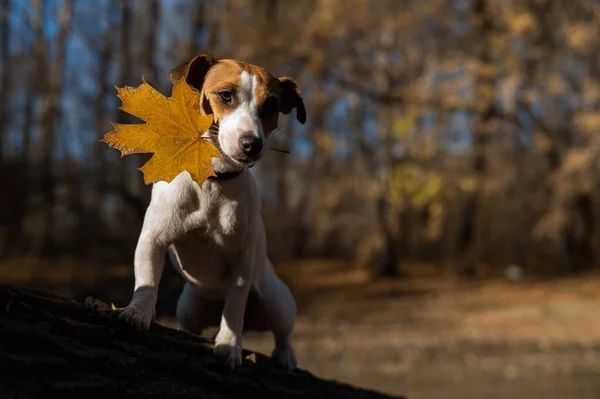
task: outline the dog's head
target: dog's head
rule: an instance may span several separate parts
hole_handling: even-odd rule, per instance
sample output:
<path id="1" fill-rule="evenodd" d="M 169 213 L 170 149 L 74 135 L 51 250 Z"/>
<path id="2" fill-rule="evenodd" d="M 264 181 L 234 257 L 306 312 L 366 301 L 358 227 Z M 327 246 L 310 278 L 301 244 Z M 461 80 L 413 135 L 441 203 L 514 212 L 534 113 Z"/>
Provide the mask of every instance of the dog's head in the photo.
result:
<path id="1" fill-rule="evenodd" d="M 266 147 L 265 141 L 277 126 L 279 113 L 288 114 L 296 107 L 297 120 L 304 124 L 306 119 L 306 114 L 301 92 L 295 80 L 288 77 L 276 78 L 263 68 L 234 60 L 216 60 L 208 55 L 200 54 L 189 62 L 174 69 L 170 74 L 171 80 L 175 83 L 187 74 L 186 83 L 200 93 L 200 103 L 202 111 L 206 114 L 213 114 L 214 121 L 210 131 L 218 131 L 218 142 L 220 150 L 226 158 L 239 167 L 249 166 L 261 158 Z"/>

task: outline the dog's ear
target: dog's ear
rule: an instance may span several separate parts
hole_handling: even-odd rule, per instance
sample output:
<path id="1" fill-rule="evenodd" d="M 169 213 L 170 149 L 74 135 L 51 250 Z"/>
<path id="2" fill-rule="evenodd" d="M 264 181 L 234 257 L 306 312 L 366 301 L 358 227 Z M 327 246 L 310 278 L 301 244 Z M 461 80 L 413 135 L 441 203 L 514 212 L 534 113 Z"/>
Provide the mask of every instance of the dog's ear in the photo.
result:
<path id="1" fill-rule="evenodd" d="M 281 113 L 286 114 L 290 113 L 293 108 L 296 108 L 296 118 L 300 123 L 304 124 L 306 120 L 306 112 L 302 97 L 302 94 L 295 80 L 289 77 L 282 77 L 278 79 L 280 84 Z"/>
<path id="2" fill-rule="evenodd" d="M 206 54 L 200 54 L 195 57 L 189 62 L 178 66 L 170 72 L 170 79 L 174 84 L 185 76 L 186 78 L 186 83 L 193 89 L 200 93 L 202 92 L 202 88 L 206 74 L 210 68 L 218 62 L 211 56 Z M 206 114 L 211 114 L 212 110 L 207 98 L 202 94 L 201 104 L 203 109 Z"/>
<path id="3" fill-rule="evenodd" d="M 186 82 L 193 88 L 199 91 L 201 91 L 205 76 L 211 66 L 218 62 L 212 56 L 205 54 L 199 54 L 190 61 L 186 63 L 182 64 L 175 68 L 170 73 L 170 79 L 174 84 L 187 74 Z"/>

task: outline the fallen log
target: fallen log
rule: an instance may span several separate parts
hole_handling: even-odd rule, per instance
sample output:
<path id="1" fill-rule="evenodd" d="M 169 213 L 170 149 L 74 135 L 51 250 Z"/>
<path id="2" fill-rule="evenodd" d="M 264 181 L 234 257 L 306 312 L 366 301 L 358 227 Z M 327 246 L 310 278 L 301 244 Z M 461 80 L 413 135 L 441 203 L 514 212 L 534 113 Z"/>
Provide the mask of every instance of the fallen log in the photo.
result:
<path id="1" fill-rule="evenodd" d="M 212 354 L 212 343 L 200 337 L 154 323 L 148 332 L 136 333 L 122 323 L 110 312 L 95 311 L 73 300 L 42 292 L 0 285 L 0 398 L 60 397 L 103 398 L 127 397 L 214 398 L 357 398 L 382 399 L 390 396 L 318 378 L 305 371 L 297 369 L 289 373 L 282 371 L 267 357 L 245 351 L 243 365 L 235 371 L 228 371 Z"/>

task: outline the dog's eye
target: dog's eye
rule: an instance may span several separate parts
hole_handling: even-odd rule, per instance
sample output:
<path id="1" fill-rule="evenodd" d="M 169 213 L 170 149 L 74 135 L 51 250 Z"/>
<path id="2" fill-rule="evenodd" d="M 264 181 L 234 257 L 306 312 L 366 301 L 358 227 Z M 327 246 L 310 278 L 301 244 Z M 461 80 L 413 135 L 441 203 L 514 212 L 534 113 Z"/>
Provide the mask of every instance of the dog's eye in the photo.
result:
<path id="1" fill-rule="evenodd" d="M 275 98 L 274 97 L 270 97 L 266 99 L 266 100 L 263 104 L 260 109 L 260 116 L 263 118 L 267 118 L 273 116 L 277 111 L 277 102 Z"/>
<path id="2" fill-rule="evenodd" d="M 217 93 L 223 101 L 227 103 L 231 102 L 232 98 L 232 92 L 230 91 L 224 90 L 226 91 L 221 91 Z"/>

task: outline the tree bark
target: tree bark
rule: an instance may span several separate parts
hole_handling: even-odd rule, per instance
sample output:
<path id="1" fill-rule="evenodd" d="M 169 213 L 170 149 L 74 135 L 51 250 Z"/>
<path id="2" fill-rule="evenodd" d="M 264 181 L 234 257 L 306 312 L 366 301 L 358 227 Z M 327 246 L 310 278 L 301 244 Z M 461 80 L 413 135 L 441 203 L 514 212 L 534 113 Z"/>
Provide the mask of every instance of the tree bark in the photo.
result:
<path id="1" fill-rule="evenodd" d="M 131 34 L 133 23 L 131 5 L 131 1 L 119 1 L 115 0 L 115 6 L 120 4 L 121 14 L 120 50 L 119 69 L 119 81 L 118 86 L 131 85 L 131 75 L 130 71 L 134 67 L 133 64 L 131 44 Z M 124 187 L 129 187 L 128 170 L 132 160 L 130 157 L 125 157 L 119 160 L 117 168 L 117 184 Z M 116 110 L 116 122 L 120 124 L 127 123 L 132 123 L 132 118 L 123 111 Z M 126 220 L 128 210 L 125 203 L 122 200 L 118 205 L 118 217 L 122 220 Z"/>
<path id="2" fill-rule="evenodd" d="M 482 95 L 479 100 L 484 104 L 480 112 L 479 119 L 473 133 L 473 160 L 471 169 L 475 182 L 473 192 L 469 193 L 465 202 L 456 243 L 456 258 L 454 270 L 458 276 L 471 276 L 477 274 L 477 263 L 479 259 L 479 246 L 477 232 L 477 220 L 480 214 L 487 169 L 487 148 L 489 122 L 498 114 L 491 95 Z M 493 18 L 487 4 L 489 0 L 478 0 L 473 3 L 472 13 L 480 22 L 481 49 L 479 55 L 479 61 L 484 68 L 489 68 L 492 64 L 492 44 Z M 486 93 L 486 88 L 495 87 L 494 77 L 488 72 L 484 72 L 478 79 L 478 88 L 484 88 L 482 92 Z"/>
<path id="3" fill-rule="evenodd" d="M 386 128 L 383 133 L 379 167 L 381 188 L 377 200 L 377 210 L 378 222 L 384 241 L 384 257 L 379 267 L 378 274 L 380 277 L 391 278 L 396 278 L 400 276 L 399 262 L 398 241 L 396 235 L 393 230 L 391 223 L 399 223 L 399 221 L 391 222 L 393 215 L 388 197 L 390 182 L 393 176 L 394 160 L 391 152 L 393 147 L 393 110 L 389 107 L 384 107 L 382 114 Z"/>
<path id="4" fill-rule="evenodd" d="M 16 177 L 15 183 L 6 185 L 12 188 L 10 195 L 3 197 L 7 200 L 11 200 L 10 205 L 2 207 L 7 211 L 8 222 L 6 238 L 0 253 L 0 258 L 7 258 L 24 254 L 28 252 L 29 241 L 25 231 L 23 223 L 30 208 L 31 199 L 31 176 L 32 172 L 31 163 L 31 133 L 34 121 L 34 110 L 35 82 L 33 81 L 26 83 L 24 88 L 26 97 L 24 115 L 22 127 L 23 146 L 16 160 L 10 164 L 16 169 L 12 172 L 8 171 L 9 164 L 5 162 L 0 164 L 1 166 L 3 175 Z"/>
<path id="5" fill-rule="evenodd" d="M 40 0 L 31 0 L 30 5 L 32 12 L 32 22 L 34 33 L 35 80 L 33 97 L 39 103 L 41 99 L 42 109 L 42 125 L 45 122 L 44 117 L 46 115 L 48 86 L 46 55 L 46 46 L 44 34 L 44 17 L 43 2 Z M 50 170 L 45 168 L 51 161 L 51 144 L 48 130 L 46 127 L 42 133 L 39 151 L 43 154 L 34 160 L 35 177 L 42 193 L 44 204 L 47 204 L 48 198 L 52 193 L 47 182 L 47 178 L 43 174 L 51 174 Z M 53 209 L 47 209 L 47 216 L 43 227 L 44 236 L 35 241 L 31 247 L 35 255 L 39 255 L 44 250 L 45 240 L 45 236 L 50 234 L 49 231 L 52 227 L 47 224 L 53 223 L 52 214 Z"/>
<path id="6" fill-rule="evenodd" d="M 293 248 L 293 256 L 300 258 L 307 256 L 307 242 L 310 231 L 310 223 L 308 222 L 307 211 L 311 202 L 311 197 L 314 193 L 313 186 L 317 179 L 318 170 L 326 170 L 327 157 L 328 155 L 318 144 L 318 135 L 323 133 L 325 129 L 326 117 L 324 109 L 327 109 L 327 101 L 325 95 L 321 90 L 312 95 L 316 102 L 311 119 L 310 134 L 310 138 L 312 149 L 311 161 L 307 167 L 306 174 L 303 180 L 308 183 L 306 187 L 301 193 L 296 210 L 296 214 L 294 222 L 296 227 L 294 235 Z"/>
<path id="7" fill-rule="evenodd" d="M 38 67 L 37 76 L 42 101 L 41 112 L 41 185 L 43 201 L 46 206 L 44 240 L 42 247 L 42 256 L 53 256 L 55 249 L 55 242 L 54 238 L 55 228 L 55 177 L 53 167 L 53 157 L 56 138 L 56 126 L 61 117 L 60 112 L 60 97 L 62 92 L 65 54 L 67 37 L 70 31 L 71 18 L 73 6 L 73 0 L 66 0 L 62 8 L 58 11 L 59 29 L 56 52 L 53 64 L 48 65 L 45 38 L 45 21 L 43 9 L 45 3 L 38 0 L 32 2 L 36 13 L 36 62 Z"/>
<path id="8" fill-rule="evenodd" d="M 73 300 L 37 291 L 0 286 L 0 366 L 3 370 L 0 386 L 3 398 L 60 397 L 78 397 L 93 398 L 120 397 L 243 398 L 393 398 L 389 396 L 314 377 L 309 372 L 297 369 L 289 373 L 281 371 L 270 358 L 245 351 L 243 365 L 234 372 L 225 369 L 221 362 L 212 356 L 212 342 L 188 333 L 153 324 L 147 333 L 135 333 L 110 313 L 94 311 Z"/>
<path id="9" fill-rule="evenodd" d="M 105 176 L 107 168 L 106 155 L 106 146 L 98 142 L 109 131 L 108 114 L 106 107 L 106 99 L 109 93 L 109 69 L 112 58 L 113 36 L 114 31 L 117 25 L 110 9 L 106 18 L 110 21 L 103 34 L 99 49 L 98 72 L 96 78 L 99 90 L 94 103 L 95 137 L 92 167 L 94 174 L 94 192 L 85 213 L 87 219 L 80 221 L 78 234 L 83 240 L 82 248 L 89 254 L 100 235 L 105 232 L 98 226 L 104 226 L 102 222 L 103 213 L 100 205 L 105 194 L 102 188 L 107 185 Z M 84 193 L 82 189 L 80 201 L 85 202 Z"/>
<path id="10" fill-rule="evenodd" d="M 3 163 L 5 155 L 5 141 L 8 130 L 10 113 L 9 110 L 9 97 L 11 90 L 10 85 L 11 79 L 10 72 L 11 74 L 9 51 L 10 35 L 9 24 L 9 20 L 10 4 L 8 0 L 1 0 L 0 7 L 0 60 L 2 60 L 2 74 L 0 78 L 0 166 Z"/>
<path id="11" fill-rule="evenodd" d="M 2 71 L 0 77 L 0 175 L 4 181 L 5 176 L 2 171 L 7 165 L 5 158 L 5 142 L 7 134 L 9 130 L 9 119 L 10 115 L 9 102 L 11 75 L 11 65 L 9 55 L 9 36 L 10 32 L 9 27 L 9 18 L 10 4 L 8 0 L 0 0 L 0 58 L 2 65 Z M 0 200 L 0 204 L 4 207 L 0 211 L 0 259 L 6 252 L 5 245 L 11 238 L 11 234 L 10 225 L 13 217 L 4 206 L 4 201 Z"/>
<path id="12" fill-rule="evenodd" d="M 147 27 L 146 38 L 146 44 L 144 50 L 144 63 L 143 67 L 144 71 L 144 76 L 147 81 L 155 87 L 160 87 L 160 83 L 158 76 L 158 66 L 155 57 L 157 49 L 158 35 L 158 28 L 160 16 L 160 6 L 158 0 L 151 0 L 148 5 L 149 13 L 149 23 Z"/>

